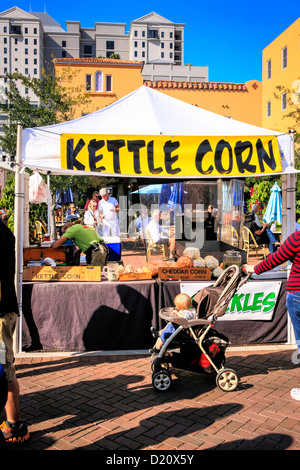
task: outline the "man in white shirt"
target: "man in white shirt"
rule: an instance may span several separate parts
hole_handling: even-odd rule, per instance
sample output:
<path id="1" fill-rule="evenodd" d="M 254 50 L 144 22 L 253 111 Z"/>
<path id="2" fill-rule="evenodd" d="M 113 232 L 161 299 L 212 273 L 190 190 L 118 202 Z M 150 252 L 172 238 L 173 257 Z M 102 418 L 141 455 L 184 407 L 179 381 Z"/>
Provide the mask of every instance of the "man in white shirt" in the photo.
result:
<path id="1" fill-rule="evenodd" d="M 102 188 L 100 191 L 101 200 L 99 202 L 98 208 L 100 212 L 100 216 L 103 226 L 103 237 L 112 237 L 116 236 L 119 237 L 120 235 L 119 223 L 117 214 L 119 211 L 119 203 L 114 197 L 110 196 L 106 188 Z"/>
<path id="2" fill-rule="evenodd" d="M 146 236 L 150 237 L 152 242 L 156 244 L 164 244 L 169 245 L 169 249 L 173 256 L 175 249 L 175 238 L 170 238 L 168 231 L 163 227 L 159 224 L 160 216 L 160 210 L 154 210 L 151 217 L 151 220 L 147 226 L 146 231 Z"/>

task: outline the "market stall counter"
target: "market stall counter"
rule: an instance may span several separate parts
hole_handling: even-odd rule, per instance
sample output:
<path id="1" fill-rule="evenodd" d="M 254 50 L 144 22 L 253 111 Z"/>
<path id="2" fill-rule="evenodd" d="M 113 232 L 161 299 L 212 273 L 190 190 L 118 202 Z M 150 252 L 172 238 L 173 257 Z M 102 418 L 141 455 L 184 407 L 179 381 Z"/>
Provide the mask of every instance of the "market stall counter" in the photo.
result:
<path id="1" fill-rule="evenodd" d="M 32 345 L 38 349 L 66 351 L 123 350 L 147 349 L 153 346 L 153 339 L 150 333 L 151 324 L 157 329 L 163 326 L 158 314 L 161 308 L 173 305 L 175 296 L 183 290 L 191 294 L 207 284 L 207 281 L 162 281 L 156 278 L 151 280 L 124 282 L 110 282 L 106 280 L 99 282 L 27 282 L 23 284 L 23 312 L 24 318 L 22 343 L 24 348 Z M 253 311 L 253 305 L 258 303 L 263 281 L 254 280 L 250 283 L 253 290 L 252 312 L 253 320 L 246 319 L 238 320 L 233 318 L 226 322 L 222 316 L 217 322 L 216 329 L 228 337 L 232 344 L 278 343 L 287 341 L 287 314 L 285 305 L 286 289 L 286 279 L 268 279 L 262 290 L 272 289 L 266 294 L 264 308 L 266 317 L 262 318 Z M 272 298 L 274 303 L 272 311 L 267 307 L 272 306 Z"/>
<path id="2" fill-rule="evenodd" d="M 274 308 L 267 313 L 265 319 L 261 313 L 262 308 L 257 315 L 254 312 L 253 304 L 250 306 L 250 297 L 244 297 L 248 299 L 250 314 L 244 318 L 250 318 L 253 314 L 253 320 L 249 319 L 244 319 L 242 311 L 237 316 L 232 313 L 232 318 L 226 319 L 231 316 L 230 312 L 217 320 L 215 327 L 218 331 L 226 335 L 231 343 L 236 345 L 266 343 L 279 343 L 287 341 L 287 324 L 286 295 L 286 279 L 269 279 L 266 284 L 270 290 L 270 294 L 267 293 L 266 298 L 269 298 L 269 307 L 273 303 Z M 177 294 L 183 291 L 192 296 L 207 283 L 203 282 L 193 282 L 186 281 L 183 283 L 175 281 L 162 282 L 158 281 L 158 307 L 159 309 L 173 304 L 173 300 Z M 264 286 L 261 281 L 255 280 L 251 280 L 253 294 L 253 298 L 252 302 L 255 302 L 255 297 L 258 298 L 260 292 Z M 160 318 L 159 328 L 164 326 Z M 241 318 L 239 321 L 238 316 Z"/>
<path id="3" fill-rule="evenodd" d="M 111 282 L 104 280 L 100 282 L 27 282 L 23 284 L 23 313 L 25 321 L 23 325 L 23 348 L 27 346 L 42 346 L 44 350 L 75 351 L 147 349 L 152 346 L 153 339 L 149 330 L 156 312 L 157 298 L 156 300 L 157 285 L 155 281 Z"/>

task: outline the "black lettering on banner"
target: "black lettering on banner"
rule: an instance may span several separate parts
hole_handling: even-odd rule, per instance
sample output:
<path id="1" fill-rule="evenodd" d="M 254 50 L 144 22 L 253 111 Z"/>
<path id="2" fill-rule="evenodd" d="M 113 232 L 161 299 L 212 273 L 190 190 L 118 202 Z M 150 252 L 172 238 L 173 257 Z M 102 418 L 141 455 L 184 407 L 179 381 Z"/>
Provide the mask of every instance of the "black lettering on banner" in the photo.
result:
<path id="1" fill-rule="evenodd" d="M 140 154 L 139 150 L 144 147 L 145 147 L 145 140 L 133 140 L 127 142 L 128 151 L 133 152 L 134 170 L 135 174 L 141 174 L 142 172 L 140 166 Z"/>
<path id="2" fill-rule="evenodd" d="M 147 154 L 148 164 L 149 170 L 151 174 L 158 174 L 162 172 L 164 168 L 160 167 L 156 168 L 154 166 L 154 142 L 152 139 L 147 145 Z"/>
<path id="3" fill-rule="evenodd" d="M 120 164 L 120 160 L 119 149 L 125 146 L 125 140 L 121 139 L 118 139 L 114 140 L 107 140 L 107 147 L 108 151 L 113 152 L 113 163 L 114 173 L 121 173 Z"/>
<path id="4" fill-rule="evenodd" d="M 251 142 L 249 141 L 238 141 L 235 146 L 234 151 L 235 152 L 238 169 L 241 174 L 245 172 L 246 171 L 252 173 L 256 173 L 256 165 L 254 165 L 250 164 L 251 159 L 253 154 L 253 146 Z M 242 154 L 247 150 L 249 150 L 249 152 L 246 159 L 244 161 Z"/>
<path id="5" fill-rule="evenodd" d="M 172 157 L 171 154 L 174 151 L 180 146 L 180 142 L 176 141 L 178 142 L 167 141 L 164 146 L 165 162 L 166 172 L 173 175 L 179 173 L 182 169 L 178 168 L 173 169 L 172 166 L 178 159 L 178 155 L 176 155 Z"/>
<path id="6" fill-rule="evenodd" d="M 264 163 L 266 163 L 266 164 L 270 169 L 275 170 L 276 166 L 276 162 L 274 156 L 272 143 L 271 139 L 268 143 L 269 151 L 270 155 L 269 156 L 263 146 L 261 139 L 258 139 L 256 145 L 258 157 L 259 164 L 261 172 L 263 173 L 265 172 L 265 168 Z"/>
<path id="7" fill-rule="evenodd" d="M 97 155 L 96 157 L 96 152 L 102 148 L 105 144 L 105 140 L 100 140 L 92 139 L 89 143 L 88 147 L 89 161 L 89 167 L 91 171 L 97 171 L 101 172 L 106 170 L 105 166 L 96 167 L 96 163 L 103 159 L 103 154 Z"/>
<path id="8" fill-rule="evenodd" d="M 199 146 L 197 150 L 196 157 L 196 162 L 195 160 L 196 167 L 198 172 L 204 175 L 209 174 L 213 171 L 213 167 L 211 164 L 207 170 L 203 170 L 202 166 L 202 162 L 204 157 L 207 153 L 212 151 L 212 148 L 208 139 L 205 139 Z"/>
<path id="9" fill-rule="evenodd" d="M 232 149 L 229 143 L 223 139 L 218 142 L 218 143 L 216 147 L 215 156 L 215 167 L 219 174 L 229 174 L 232 172 L 233 164 L 233 154 Z M 229 165 L 228 169 L 224 169 L 222 162 L 222 156 L 224 149 L 227 149 L 229 153 Z"/>
<path id="10" fill-rule="evenodd" d="M 85 141 L 81 138 L 74 149 L 74 139 L 68 139 L 67 142 L 67 169 L 72 169 L 73 171 L 74 167 L 78 170 L 83 171 L 85 170 L 85 166 L 77 160 L 76 159 L 76 158 L 78 154 L 82 149 L 85 145 Z"/>

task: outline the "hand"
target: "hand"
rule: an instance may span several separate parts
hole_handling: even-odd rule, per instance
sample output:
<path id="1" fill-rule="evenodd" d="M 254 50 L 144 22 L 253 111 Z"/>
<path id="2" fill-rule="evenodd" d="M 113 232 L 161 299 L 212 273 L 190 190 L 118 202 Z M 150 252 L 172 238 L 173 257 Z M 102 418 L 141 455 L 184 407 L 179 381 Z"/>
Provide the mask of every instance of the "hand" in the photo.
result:
<path id="1" fill-rule="evenodd" d="M 245 265 L 245 267 L 248 273 L 251 274 L 249 273 L 253 273 L 255 272 L 254 269 L 255 266 L 253 265 Z"/>

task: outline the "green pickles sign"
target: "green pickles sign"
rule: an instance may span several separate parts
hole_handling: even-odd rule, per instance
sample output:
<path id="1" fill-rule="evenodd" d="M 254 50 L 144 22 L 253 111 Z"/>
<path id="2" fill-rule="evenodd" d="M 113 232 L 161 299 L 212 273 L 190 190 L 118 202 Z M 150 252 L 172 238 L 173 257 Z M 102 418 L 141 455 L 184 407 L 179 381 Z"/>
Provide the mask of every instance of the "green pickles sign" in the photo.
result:
<path id="1" fill-rule="evenodd" d="M 271 282 L 249 282 L 243 286 L 240 290 L 235 293 L 228 306 L 225 315 L 221 318 L 222 321 L 239 320 L 263 320 L 267 321 L 272 319 L 277 300 L 281 285 L 281 282 L 275 281 Z M 213 284 L 209 283 L 191 283 L 187 284 L 181 283 L 181 292 L 186 293 L 192 297 L 200 290 Z"/>

